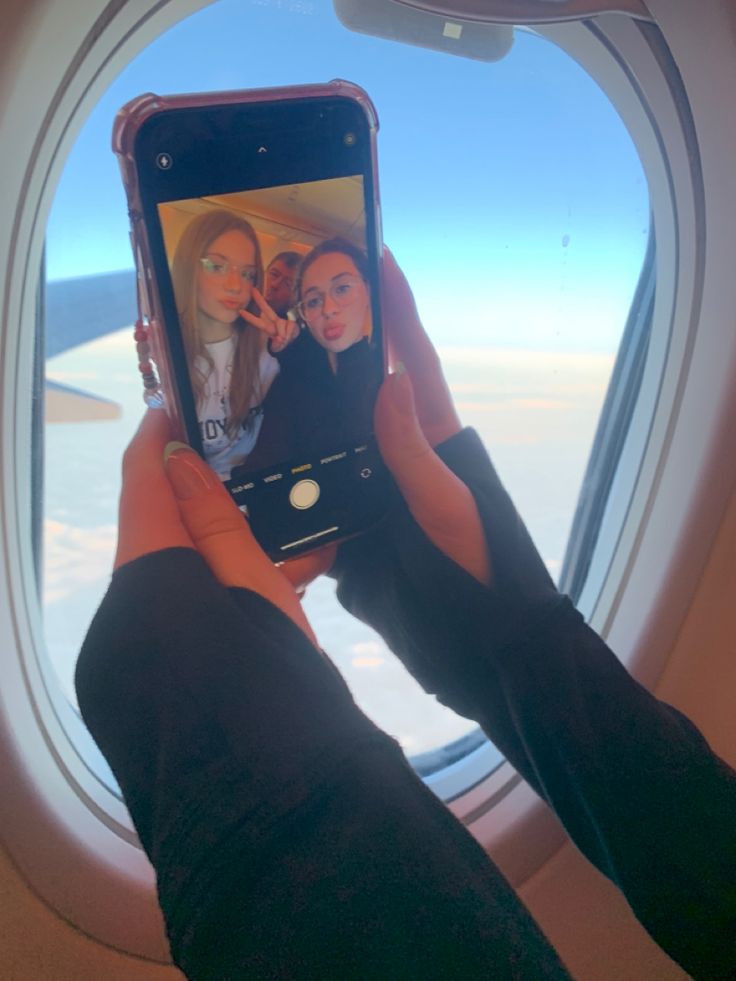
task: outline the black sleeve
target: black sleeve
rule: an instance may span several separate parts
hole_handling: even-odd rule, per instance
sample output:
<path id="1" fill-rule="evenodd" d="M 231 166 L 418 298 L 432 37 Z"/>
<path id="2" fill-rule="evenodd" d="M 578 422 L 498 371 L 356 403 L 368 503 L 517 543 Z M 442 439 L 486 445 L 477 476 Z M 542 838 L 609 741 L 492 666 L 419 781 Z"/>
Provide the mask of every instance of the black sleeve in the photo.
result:
<path id="1" fill-rule="evenodd" d="M 475 432 L 467 429 L 439 448 L 444 461 L 468 484 L 479 509 L 494 569 L 494 588 L 487 590 L 433 547 L 403 506 L 395 509 L 385 530 L 341 547 L 335 571 L 339 596 L 345 607 L 377 629 L 426 689 L 460 714 L 474 720 L 560 818 L 574 842 L 594 864 L 620 887 L 639 920 L 662 947 L 697 979 L 736 978 L 736 774 L 713 753 L 695 726 L 674 708 L 656 699 L 635 681 L 552 582 Z"/>
<path id="2" fill-rule="evenodd" d="M 156 869 L 158 892 L 174 959 L 190 979 L 377 979 L 564 979 L 568 975 L 523 906 L 482 849 L 411 771 L 398 745 L 358 711 L 342 678 L 287 617 L 253 592 L 221 588 L 195 551 L 173 548 L 138 560 L 118 570 L 88 633 L 77 665 L 76 686 L 82 715 L 117 778 L 143 846 Z"/>

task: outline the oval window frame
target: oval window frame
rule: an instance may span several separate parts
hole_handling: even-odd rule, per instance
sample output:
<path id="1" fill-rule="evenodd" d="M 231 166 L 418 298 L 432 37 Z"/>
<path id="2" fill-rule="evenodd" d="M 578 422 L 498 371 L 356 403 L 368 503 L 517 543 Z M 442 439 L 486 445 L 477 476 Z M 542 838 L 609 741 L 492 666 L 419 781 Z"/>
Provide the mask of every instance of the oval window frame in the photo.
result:
<path id="1" fill-rule="evenodd" d="M 50 39 L 54 57 L 45 61 L 56 94 L 51 102 L 38 95 L 24 130 L 29 161 L 24 173 L 13 173 L 4 188 L 15 214 L 6 248 L 6 281 L 10 286 L 4 305 L 6 340 L 1 368 L 3 377 L 2 514 L 4 537 L 2 570 L 9 604 L 0 611 L 0 624 L 19 656 L 9 657 L 0 703 L 0 765 L 5 785 L 14 787 L 0 804 L 3 839 L 15 863 L 32 888 L 63 917 L 104 944 L 156 961 L 169 961 L 150 868 L 136 841 L 121 800 L 100 783 L 83 751 L 80 721 L 45 681 L 38 649 L 41 633 L 30 543 L 23 531 L 30 527 L 30 463 L 22 451 L 30 443 L 29 413 L 20 409 L 30 404 L 36 294 L 46 220 L 63 161 L 94 102 L 115 74 L 155 37 L 205 3 L 168 0 L 150 8 L 134 0 L 101 6 L 97 22 L 75 45 L 56 25 L 53 12 L 36 26 L 23 68 L 26 81 Z M 657 29 L 612 14 L 594 21 L 548 26 L 539 30 L 583 64 L 617 107 L 632 134 L 653 191 L 652 208 L 660 242 L 670 243 L 657 254 L 658 292 L 644 384 L 649 401 L 638 399 L 632 428 L 639 438 L 625 448 L 620 479 L 631 489 L 622 514 L 606 513 L 582 599 L 594 626 L 608 636 L 637 675 L 651 681 L 662 671 L 667 645 L 645 652 L 643 640 L 649 621 L 636 586 L 657 558 L 648 538 L 654 522 L 656 493 L 661 493 L 692 356 L 703 288 L 704 210 L 698 151 L 679 74 Z M 515 885 L 525 880 L 562 840 L 561 832 L 542 804 L 506 762 L 487 773 L 466 771 L 461 780 L 471 790 L 455 795 L 450 808 L 475 834 Z M 21 125 L 17 98 L 2 124 L 3 133 Z M 692 505 L 693 492 L 682 495 L 683 521 Z M 647 594 L 654 597 L 666 573 L 659 571 Z M 29 132 L 33 120 L 38 121 L 37 138 Z M 90 7 L 79 8 L 81 24 Z M 676 542 L 667 555 L 674 562 Z"/>

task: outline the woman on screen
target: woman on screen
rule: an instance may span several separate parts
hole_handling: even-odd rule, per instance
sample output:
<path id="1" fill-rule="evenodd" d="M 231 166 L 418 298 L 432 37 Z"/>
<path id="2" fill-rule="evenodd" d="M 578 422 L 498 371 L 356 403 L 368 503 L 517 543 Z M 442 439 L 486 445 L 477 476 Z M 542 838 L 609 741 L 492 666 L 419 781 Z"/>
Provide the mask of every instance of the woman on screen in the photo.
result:
<path id="1" fill-rule="evenodd" d="M 334 374 L 338 373 L 339 355 L 360 342 L 369 340 L 371 333 L 371 307 L 368 283 L 368 260 L 363 252 L 345 239 L 334 238 L 321 243 L 306 256 L 301 265 L 296 285 L 298 314 L 312 337 L 326 352 L 329 365 Z"/>
<path id="2" fill-rule="evenodd" d="M 373 406 L 383 367 L 372 342 L 372 324 L 367 257 L 359 248 L 342 238 L 331 238 L 316 246 L 302 261 L 296 281 L 296 312 L 301 329 L 298 337 L 276 354 L 280 367 L 279 377 L 268 397 L 266 424 L 252 457 L 247 462 L 247 470 L 266 468 L 280 461 L 297 456 L 312 457 L 324 451 L 347 449 L 364 441 L 372 429 Z"/>
<path id="3" fill-rule="evenodd" d="M 271 337 L 274 351 L 279 345 L 279 339 L 296 332 L 296 326 L 276 316 L 262 297 L 263 269 L 260 247 L 253 228 L 247 221 L 223 208 L 196 216 L 186 228 L 173 255 L 171 274 L 197 412 L 205 458 L 223 480 L 229 478 L 232 467 L 244 462 L 255 445 L 263 420 L 263 401 L 279 371 L 278 362 L 268 348 L 267 340 Z"/>

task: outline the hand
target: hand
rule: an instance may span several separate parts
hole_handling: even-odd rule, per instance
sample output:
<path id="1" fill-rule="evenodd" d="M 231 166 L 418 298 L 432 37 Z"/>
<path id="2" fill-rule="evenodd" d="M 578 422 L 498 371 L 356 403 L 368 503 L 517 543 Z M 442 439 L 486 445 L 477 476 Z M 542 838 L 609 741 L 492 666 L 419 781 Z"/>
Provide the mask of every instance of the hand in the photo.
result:
<path id="1" fill-rule="evenodd" d="M 378 396 L 375 414 L 376 435 L 384 461 L 392 473 L 415 520 L 436 547 L 487 587 L 492 583 L 492 570 L 481 522 L 472 495 L 466 486 L 434 453 L 433 448 L 458 433 L 462 428 L 443 374 L 439 358 L 421 323 L 411 289 L 391 254 L 386 250 L 384 256 L 382 310 L 390 364 L 394 371 L 385 381 Z M 334 545 L 293 561 L 304 563 L 302 580 L 305 584 L 331 568 L 335 557 Z M 294 581 L 295 570 L 289 576 Z"/>
<path id="2" fill-rule="evenodd" d="M 125 454 L 123 461 L 123 486 L 120 503 L 118 547 L 115 562 L 115 569 L 144 555 L 172 547 L 192 548 L 200 553 L 217 579 L 226 587 L 241 587 L 258 593 L 291 618 L 317 648 L 317 642 L 288 576 L 273 564 L 256 542 L 248 525 L 218 478 L 193 450 L 180 443 L 169 444 L 170 428 L 165 412 L 149 409 Z M 301 575 L 300 567 L 296 566 L 296 576 Z M 169 453 L 164 463 L 165 447 Z"/>
<path id="3" fill-rule="evenodd" d="M 382 304 L 384 324 L 388 340 L 389 360 L 395 370 L 385 381 L 379 393 L 375 414 L 376 437 L 384 460 L 394 477 L 414 519 L 437 548 L 485 585 L 491 585 L 492 571 L 482 526 L 474 500 L 468 488 L 435 454 L 433 448 L 460 431 L 461 427 L 438 357 L 421 323 L 409 285 L 390 253 L 386 252 L 384 259 Z"/>
<path id="4" fill-rule="evenodd" d="M 260 311 L 260 317 L 245 309 L 238 310 L 239 315 L 250 324 L 267 335 L 270 340 L 270 348 L 273 353 L 281 353 L 295 338 L 299 332 L 299 325 L 294 321 L 279 317 L 266 301 L 262 293 L 254 286 L 251 293 Z"/>
<path id="5" fill-rule="evenodd" d="M 416 417 L 422 432 L 431 447 L 435 447 L 460 431 L 462 427 L 443 374 L 440 359 L 422 325 L 410 286 L 389 250 L 385 249 L 384 254 L 381 304 L 390 370 L 396 370 L 397 365 L 403 365 L 409 376 L 413 388 Z"/>

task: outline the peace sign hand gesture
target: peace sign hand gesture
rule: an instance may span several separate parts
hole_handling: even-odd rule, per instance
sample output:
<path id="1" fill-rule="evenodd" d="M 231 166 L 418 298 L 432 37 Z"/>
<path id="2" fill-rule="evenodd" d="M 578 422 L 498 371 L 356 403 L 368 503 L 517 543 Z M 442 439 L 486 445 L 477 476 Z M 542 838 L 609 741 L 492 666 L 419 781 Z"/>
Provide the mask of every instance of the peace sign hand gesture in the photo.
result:
<path id="1" fill-rule="evenodd" d="M 276 313 L 266 301 L 261 291 L 253 287 L 252 296 L 259 308 L 261 315 L 256 315 L 246 309 L 239 309 L 239 314 L 245 321 L 267 335 L 270 341 L 270 349 L 273 354 L 277 354 L 284 350 L 296 337 L 299 332 L 299 325 L 294 321 L 280 317 Z"/>

